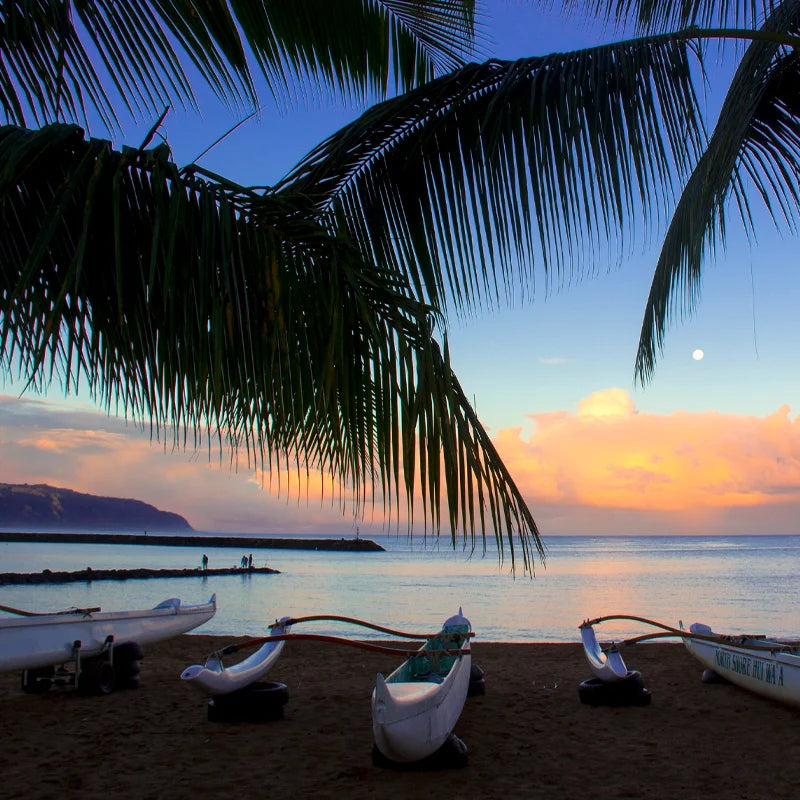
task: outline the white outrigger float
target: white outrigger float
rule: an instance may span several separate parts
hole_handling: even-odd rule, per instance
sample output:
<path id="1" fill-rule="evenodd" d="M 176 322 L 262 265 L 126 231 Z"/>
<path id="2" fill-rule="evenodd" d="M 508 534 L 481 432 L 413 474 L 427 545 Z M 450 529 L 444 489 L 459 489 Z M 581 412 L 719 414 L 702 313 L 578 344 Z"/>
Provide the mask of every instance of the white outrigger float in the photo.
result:
<path id="1" fill-rule="evenodd" d="M 617 646 L 613 644 L 607 649 L 603 650 L 596 637 L 592 621 L 587 621 L 580 626 L 581 636 L 585 654 L 592 672 L 597 679 L 607 683 L 611 683 L 623 680 L 627 677 L 628 671 Z"/>
<path id="2" fill-rule="evenodd" d="M 281 655 L 286 641 L 285 635 L 289 633 L 291 626 L 289 617 L 284 617 L 270 627 L 271 637 L 282 637 L 274 638 L 267 637 L 259 649 L 238 663 L 226 667 L 223 663 L 223 652 L 215 652 L 208 657 L 203 665 L 197 664 L 187 667 L 181 674 L 181 679 L 208 695 L 215 696 L 227 695 L 245 688 L 262 678 L 271 668 Z"/>
<path id="3" fill-rule="evenodd" d="M 75 609 L 54 613 L 39 613 L 3 608 L 15 615 L 0 620 L 0 672 L 23 670 L 23 690 L 31 693 L 45 691 L 52 682 L 73 683 L 90 691 L 105 693 L 113 690 L 115 682 L 114 670 L 115 656 L 127 662 L 135 661 L 138 668 L 142 645 L 173 637 L 202 625 L 216 614 L 216 594 L 207 603 L 187 604 L 176 598 L 165 600 L 153 609 L 103 612 L 99 608 Z M 63 664 L 74 663 L 75 672 L 65 671 Z M 57 674 L 54 668 L 63 665 Z"/>
<path id="4" fill-rule="evenodd" d="M 408 658 L 386 678 L 378 672 L 372 698 L 373 737 L 376 747 L 384 757 L 393 762 L 406 763 L 420 761 L 434 754 L 450 737 L 462 711 L 469 689 L 471 673 L 470 638 L 472 634 L 470 621 L 460 612 L 446 620 L 440 633 L 427 639 L 419 651 Z"/>

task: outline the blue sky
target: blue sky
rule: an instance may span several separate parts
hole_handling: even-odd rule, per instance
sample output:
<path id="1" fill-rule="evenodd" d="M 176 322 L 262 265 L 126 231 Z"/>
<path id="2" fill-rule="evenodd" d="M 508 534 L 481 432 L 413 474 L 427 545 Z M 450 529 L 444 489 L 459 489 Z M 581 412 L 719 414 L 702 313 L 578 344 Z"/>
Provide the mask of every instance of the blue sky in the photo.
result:
<path id="1" fill-rule="evenodd" d="M 800 372 L 795 366 L 800 344 L 795 307 L 799 286 L 795 240 L 775 234 L 768 222 L 760 226 L 758 244 L 747 243 L 731 214 L 727 248 L 707 264 L 697 314 L 672 327 L 652 382 L 643 388 L 633 382 L 633 365 L 643 312 L 662 231 L 650 231 L 650 246 L 642 245 L 618 265 L 594 264 L 595 276 L 537 297 L 524 307 L 506 308 L 450 322 L 449 337 L 454 368 L 488 430 L 507 443 L 506 455 L 545 533 L 730 532 L 793 531 L 800 491 L 793 469 L 780 471 L 749 500 L 729 491 L 733 484 L 752 485 L 766 470 L 758 465 L 800 461 L 794 435 Z M 130 495 L 187 516 L 194 527 L 217 530 L 323 530 L 350 532 L 355 523 L 336 509 L 267 496 L 246 471 L 210 470 L 205 454 L 164 454 L 156 447 L 142 450 L 126 481 L 111 478 L 101 464 L 113 462 L 131 428 L 125 428 L 116 444 L 94 442 L 95 459 L 89 466 L 86 432 L 121 428 L 114 422 L 62 401 L 57 387 L 43 398 L 13 399 L 20 388 L 9 380 L 0 410 L 0 482 L 48 482 L 91 493 Z M 643 468 L 632 450 L 583 451 L 586 440 L 604 441 L 605 432 L 585 425 L 608 414 L 616 421 L 618 442 L 634 435 L 648 447 L 650 431 L 698 431 L 687 446 L 696 467 L 736 441 L 738 448 L 724 465 L 706 464 L 706 474 L 724 474 L 719 503 L 705 507 L 701 491 L 696 497 L 682 484 L 686 507 L 674 500 L 662 503 L 656 490 L 639 504 L 620 500 L 597 501 L 609 486 L 564 489 L 581 470 L 561 452 L 570 447 L 581 463 L 593 458 L 607 471 L 584 475 L 585 481 L 612 482 L 603 475 Z M 359 109 L 320 100 L 308 108 L 278 110 L 267 103 L 260 117 L 241 126 L 200 161 L 202 166 L 244 184 L 271 184 L 288 171 L 312 146 L 359 114 Z M 621 38 L 575 18 L 540 11 L 522 0 L 488 2 L 492 56 L 510 58 L 571 49 Z M 188 163 L 237 121 L 211 97 L 200 94 L 203 116 L 171 112 L 163 127 L 177 163 Z M 556 418 L 573 427 L 559 429 L 559 455 L 552 451 L 540 473 L 528 472 Z M 47 439 L 60 445 L 39 450 L 32 432 L 81 431 L 81 451 L 66 447 L 66 434 Z M 656 432 L 647 474 L 669 461 Z M 150 120 L 126 128 L 125 143 L 138 145 Z M 758 517 L 759 497 L 775 497 L 764 517 Z M 678 487 L 674 473 L 662 473 L 656 480 Z M 708 107 L 718 107 L 722 95 L 711 92 Z M 681 469 L 682 481 L 692 482 L 692 468 Z M 785 432 L 773 436 L 775 415 Z M 705 352 L 701 361 L 691 357 L 697 348 Z M 700 470 L 693 480 L 701 486 L 705 474 Z M 749 451 L 739 439 L 744 436 L 753 443 Z M 747 514 L 737 515 L 731 509 L 747 507 Z M 759 454 L 743 467 L 750 451 Z"/>

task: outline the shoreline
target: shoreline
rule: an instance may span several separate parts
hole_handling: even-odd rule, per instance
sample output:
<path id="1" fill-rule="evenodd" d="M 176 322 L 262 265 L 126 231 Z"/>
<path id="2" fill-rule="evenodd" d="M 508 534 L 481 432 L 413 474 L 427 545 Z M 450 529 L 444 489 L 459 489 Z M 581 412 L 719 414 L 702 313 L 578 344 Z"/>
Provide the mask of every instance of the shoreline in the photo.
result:
<path id="1" fill-rule="evenodd" d="M 327 644 L 291 642 L 265 679 L 286 683 L 289 694 L 283 719 L 257 723 L 208 722 L 206 697 L 178 678 L 183 670 L 221 647 L 245 639 L 190 633 L 144 647 L 139 688 L 99 697 L 82 697 L 72 689 L 53 689 L 40 696 L 21 692 L 18 673 L 0 674 L 0 735 L 4 743 L 3 789 L 6 796 L 40 800 L 61 796 L 106 800 L 112 775 L 114 794 L 151 800 L 195 800 L 199 796 L 257 797 L 268 789 L 274 796 L 305 798 L 411 798 L 458 793 L 472 799 L 551 797 L 587 800 L 698 800 L 719 797 L 741 800 L 782 800 L 796 796 L 800 778 L 798 712 L 726 684 L 703 684 L 701 665 L 678 643 L 653 643 L 625 651 L 629 668 L 640 670 L 653 701 L 647 707 L 592 707 L 579 702 L 578 687 L 591 674 L 580 644 L 502 644 L 473 641 L 473 662 L 485 671 L 486 695 L 468 698 L 454 732 L 469 748 L 466 768 L 435 771 L 395 770 L 373 766 L 370 699 L 377 671 L 386 674 L 399 664 L 397 657 Z"/>
<path id="2" fill-rule="evenodd" d="M 352 539 L 257 537 L 211 535 L 207 536 L 179 534 L 171 535 L 158 534 L 108 533 L 38 532 L 7 532 L 0 532 L 0 542 L 69 543 L 112 544 L 194 547 L 200 548 L 223 547 L 231 547 L 248 549 L 288 549 L 363 552 L 385 552 L 385 548 L 370 539 L 353 538 Z"/>

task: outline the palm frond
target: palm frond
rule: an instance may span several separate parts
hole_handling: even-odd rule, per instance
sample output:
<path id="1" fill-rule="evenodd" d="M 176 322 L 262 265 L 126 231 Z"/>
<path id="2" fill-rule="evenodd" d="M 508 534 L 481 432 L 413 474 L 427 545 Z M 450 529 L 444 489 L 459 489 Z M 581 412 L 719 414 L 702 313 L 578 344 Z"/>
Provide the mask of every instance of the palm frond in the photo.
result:
<path id="1" fill-rule="evenodd" d="M 645 384 L 652 376 L 657 356 L 662 350 L 666 328 L 672 315 L 692 313 L 698 298 L 704 260 L 724 238 L 726 206 L 731 198 L 735 200 L 746 231 L 752 233 L 754 229 L 745 182 L 746 178 L 764 201 L 768 212 L 777 223 L 781 220 L 793 227 L 800 218 L 800 110 L 798 106 L 798 58 L 795 52 L 787 53 L 777 45 L 753 42 L 746 52 L 732 81 L 709 143 L 686 185 L 676 208 L 661 249 L 645 310 L 635 366 L 636 377 Z M 800 3 L 791 3 L 765 23 L 768 28 L 797 32 L 800 21 Z"/>
<path id="2" fill-rule="evenodd" d="M 534 284 L 534 262 L 540 257 L 544 269 L 560 280 L 576 266 L 582 271 L 596 270 L 599 249 L 607 240 L 622 245 L 641 208 L 648 217 L 660 214 L 674 194 L 673 179 L 691 171 L 704 136 L 692 83 L 689 45 L 678 39 L 662 36 L 542 57 L 469 65 L 423 87 L 376 106 L 312 151 L 278 187 L 309 196 L 321 210 L 341 208 L 355 240 L 370 244 L 369 257 L 399 270 L 407 269 L 416 292 L 438 308 L 453 300 L 460 307 L 530 291 Z"/>
<path id="3" fill-rule="evenodd" d="M 87 121 L 89 107 L 95 110 L 108 131 L 117 129 L 117 102 L 137 117 L 172 104 L 196 105 L 185 71 L 190 64 L 219 97 L 234 107 L 259 107 L 252 66 L 259 68 L 274 95 L 283 99 L 296 79 L 309 79 L 333 90 L 363 96 L 385 96 L 392 81 L 405 90 L 462 63 L 474 40 L 474 0 L 305 0 L 289 3 L 282 0 L 214 0 L 210 2 L 158 0 L 4 0 L 0 5 L 0 100 L 6 122 L 24 126 L 30 120 L 38 124 L 67 119 Z"/>
<path id="4" fill-rule="evenodd" d="M 588 0 L 565 0 L 563 5 L 611 22 L 617 25 L 632 24 L 637 32 L 652 32 L 672 30 L 693 26 L 708 27 L 743 27 L 756 28 L 763 24 L 765 18 L 780 4 L 780 0 Z"/>
<path id="5" fill-rule="evenodd" d="M 85 380 L 101 406 L 152 425 L 154 434 L 172 434 L 178 447 L 194 432 L 195 447 L 207 437 L 248 456 L 249 462 L 266 471 L 319 469 L 337 476 L 358 514 L 370 500 L 391 510 L 404 502 L 412 512 L 417 491 L 423 491 L 426 522 L 437 534 L 443 526 L 471 541 L 491 530 L 514 565 L 521 552 L 524 569 L 533 571 L 533 554 L 542 547 L 529 509 L 468 402 L 434 336 L 435 312 L 417 299 L 403 274 L 366 261 L 333 216 L 322 216 L 303 196 L 261 194 L 178 170 L 166 149 L 117 151 L 74 126 L 52 125 L 35 132 L 9 126 L 0 130 L 0 366 L 10 370 L 16 365 L 37 390 L 56 382 L 72 390 Z"/>

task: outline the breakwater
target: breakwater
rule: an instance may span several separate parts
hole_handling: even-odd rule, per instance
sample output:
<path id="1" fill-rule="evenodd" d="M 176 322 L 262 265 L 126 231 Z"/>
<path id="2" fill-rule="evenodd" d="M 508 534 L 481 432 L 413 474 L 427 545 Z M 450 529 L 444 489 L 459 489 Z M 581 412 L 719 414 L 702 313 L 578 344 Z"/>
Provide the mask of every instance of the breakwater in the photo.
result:
<path id="1" fill-rule="evenodd" d="M 167 578 L 202 577 L 228 575 L 279 574 L 279 570 L 265 567 L 241 568 L 240 567 L 227 568 L 203 569 L 198 568 L 176 569 L 150 569 L 146 568 L 124 569 L 87 569 L 75 571 L 62 571 L 54 572 L 48 569 L 38 573 L 0 573 L 0 585 L 43 584 L 54 584 L 76 582 L 90 582 L 108 580 L 117 580 Z"/>
<path id="2" fill-rule="evenodd" d="M 253 537 L 237 536 L 203 536 L 115 533 L 0 532 L 0 541 L 12 542 L 62 543 L 115 544 L 193 547 L 203 548 L 220 547 L 233 547 L 246 550 L 259 549 L 290 549 L 356 552 L 381 552 L 385 549 L 372 540 L 357 538 L 346 539 Z"/>

